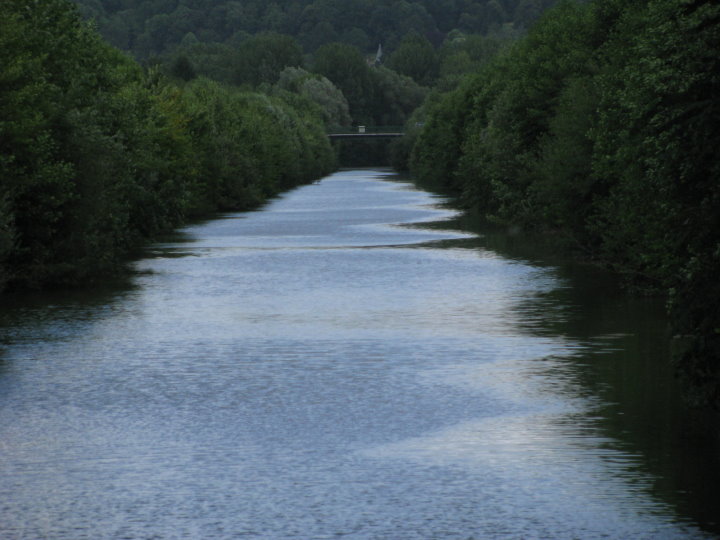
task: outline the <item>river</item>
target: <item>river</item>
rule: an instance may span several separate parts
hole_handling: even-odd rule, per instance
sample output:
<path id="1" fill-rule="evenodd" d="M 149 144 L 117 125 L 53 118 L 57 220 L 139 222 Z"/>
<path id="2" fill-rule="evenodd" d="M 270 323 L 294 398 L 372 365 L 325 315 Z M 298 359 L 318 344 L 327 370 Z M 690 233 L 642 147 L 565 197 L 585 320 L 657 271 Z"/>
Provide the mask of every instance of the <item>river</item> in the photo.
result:
<path id="1" fill-rule="evenodd" d="M 226 215 L 187 227 L 144 251 L 130 282 L 97 290 L 3 297 L 0 312 L 0 539 L 240 538 L 477 539 L 712 538 L 720 534 L 720 459 L 708 419 L 683 407 L 668 364 L 668 342 L 661 301 L 624 295 L 603 272 L 536 254 L 517 236 L 476 231 L 441 197 L 422 190 L 384 170 L 345 170 L 282 195 L 259 211 Z"/>

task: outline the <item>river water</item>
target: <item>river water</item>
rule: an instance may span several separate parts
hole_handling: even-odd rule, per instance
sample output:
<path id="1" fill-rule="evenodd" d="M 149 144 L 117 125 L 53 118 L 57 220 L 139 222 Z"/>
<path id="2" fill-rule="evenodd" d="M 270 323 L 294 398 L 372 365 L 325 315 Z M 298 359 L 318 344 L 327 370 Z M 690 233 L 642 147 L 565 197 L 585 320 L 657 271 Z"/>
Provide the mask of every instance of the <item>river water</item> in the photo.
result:
<path id="1" fill-rule="evenodd" d="M 544 259 L 520 248 L 517 236 L 473 233 L 441 197 L 419 190 L 384 170 L 345 170 L 286 194 L 259 211 L 227 215 L 186 228 L 164 242 L 149 247 L 130 283 L 101 290 L 2 298 L 0 324 L 0 538 L 145 538 L 274 538 L 461 539 L 710 538 L 718 534 L 719 449 L 704 418 L 683 408 L 669 370 L 662 306 L 655 300 L 627 298 L 599 272 Z"/>

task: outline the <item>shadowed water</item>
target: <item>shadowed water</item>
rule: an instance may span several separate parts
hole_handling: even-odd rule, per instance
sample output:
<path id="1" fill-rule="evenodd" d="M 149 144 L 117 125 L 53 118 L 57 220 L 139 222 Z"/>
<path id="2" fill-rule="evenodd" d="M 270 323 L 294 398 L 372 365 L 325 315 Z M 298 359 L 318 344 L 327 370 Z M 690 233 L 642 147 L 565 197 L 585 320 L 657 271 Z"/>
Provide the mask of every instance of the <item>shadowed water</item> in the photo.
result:
<path id="1" fill-rule="evenodd" d="M 559 268 L 499 255 L 473 233 L 461 231 L 443 200 L 379 170 L 344 171 L 286 194 L 258 212 L 232 214 L 187 228 L 169 241 L 150 246 L 132 286 L 95 295 L 67 293 L 7 301 L 0 312 L 0 538 L 367 538 L 371 539 L 490 538 L 702 538 L 714 526 L 702 509 L 687 509 L 687 486 L 676 485 L 665 467 L 653 467 L 642 444 L 622 434 L 635 428 L 615 421 L 617 414 L 629 412 L 612 400 L 618 395 L 601 361 L 625 353 L 638 329 L 585 320 L 572 297 L 572 284 Z M 624 308 L 616 306 L 604 316 L 613 321 Z"/>

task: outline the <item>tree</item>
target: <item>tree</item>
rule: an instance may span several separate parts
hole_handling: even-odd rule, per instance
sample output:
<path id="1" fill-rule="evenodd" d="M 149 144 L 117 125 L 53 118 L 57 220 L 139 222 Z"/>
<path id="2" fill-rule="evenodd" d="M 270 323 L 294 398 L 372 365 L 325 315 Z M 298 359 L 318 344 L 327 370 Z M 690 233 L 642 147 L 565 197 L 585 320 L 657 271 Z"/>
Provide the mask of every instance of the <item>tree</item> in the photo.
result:
<path id="1" fill-rule="evenodd" d="M 521 27 L 528 28 L 537 20 L 543 10 L 540 0 L 520 0 L 515 9 L 513 20 Z"/>
<path id="2" fill-rule="evenodd" d="M 438 66 L 437 55 L 433 47 L 427 39 L 415 32 L 411 32 L 404 37 L 400 45 L 390 56 L 388 62 L 388 67 L 402 74 L 410 77 L 419 84 L 429 86 L 435 81 L 438 71 Z"/>
<path id="3" fill-rule="evenodd" d="M 358 47 L 364 53 L 368 53 L 380 43 L 388 50 L 393 50 L 410 31 L 426 37 L 436 47 L 440 45 L 445 35 L 456 28 L 472 33 L 498 32 L 505 24 L 514 24 L 516 28 L 527 28 L 530 21 L 536 18 L 539 10 L 547 8 L 555 0 L 291 0 L 262 1 L 258 0 L 215 0 L 211 1 L 145 0 L 141 2 L 108 0 L 74 0 L 88 17 L 94 17 L 103 36 L 117 46 L 144 60 L 159 54 L 172 54 L 185 33 L 191 31 L 205 44 L 230 44 L 233 34 L 240 32 L 253 34 L 270 31 L 294 36 L 310 55 L 323 45 L 338 41 Z"/>
<path id="4" fill-rule="evenodd" d="M 673 330 L 678 336 L 677 364 L 695 402 L 720 407 L 720 291 L 716 275 L 720 262 L 720 221 L 717 210 L 720 206 L 720 165 L 716 150 L 720 142 L 720 113 L 716 97 L 720 89 L 720 7 L 714 2 L 699 0 L 683 3 L 666 0 L 655 0 L 644 6 L 628 9 L 621 20 L 620 31 L 606 51 L 614 57 L 601 78 L 603 94 L 599 124 L 595 132 L 595 172 L 607 188 L 607 196 L 600 201 L 596 230 L 603 240 L 604 253 L 623 272 L 642 284 L 669 288 Z"/>
<path id="5" fill-rule="evenodd" d="M 0 200 L 0 293 L 3 289 L 11 276 L 11 270 L 7 265 L 7 261 L 12 253 L 15 246 L 15 231 L 13 222 L 14 218 L 11 206 L 6 194 L 4 192 Z"/>
<path id="6" fill-rule="evenodd" d="M 321 47 L 316 53 L 314 59 L 313 71 L 326 77 L 341 90 L 348 102 L 351 116 L 356 122 L 365 123 L 372 120 L 373 114 L 371 105 L 373 98 L 373 86 L 369 69 L 365 60 L 360 52 L 356 48 L 349 45 L 338 43 L 332 43 Z"/>
<path id="7" fill-rule="evenodd" d="M 588 216 L 593 213 L 595 201 L 600 189 L 592 171 L 593 147 L 592 130 L 597 120 L 596 108 L 600 97 L 594 77 L 587 75 L 569 78 L 559 97 L 556 112 L 550 121 L 548 133 L 539 141 L 538 159 L 532 164 L 530 173 L 534 180 L 530 188 L 531 199 L 535 201 L 540 222 L 546 227 L 561 233 L 571 240 L 573 248 L 580 248 L 590 252 L 597 247 L 597 238 L 588 229 Z"/>
<path id="8" fill-rule="evenodd" d="M 395 126 L 404 125 L 411 114 L 422 104 L 428 93 L 427 89 L 418 85 L 412 78 L 400 74 L 381 66 L 371 70 L 374 89 L 374 94 L 373 110 L 374 122 L 378 125 Z"/>
<path id="9" fill-rule="evenodd" d="M 315 50 L 324 44 L 330 42 L 336 42 L 338 39 L 338 34 L 332 24 L 326 20 L 322 20 L 306 31 L 301 34 L 300 38 L 306 50 Z"/>
<path id="10" fill-rule="evenodd" d="M 482 73 L 466 78 L 456 90 L 443 94 L 431 93 L 423 106 L 424 122 L 410 155 L 410 170 L 421 179 L 442 187 L 458 195 L 465 188 L 457 174 L 458 164 L 463 155 L 468 126 L 472 119 L 472 105 L 479 88 L 484 88 L 488 78 Z"/>
<path id="11" fill-rule="evenodd" d="M 187 56 L 181 55 L 174 60 L 170 68 L 170 75 L 184 81 L 189 81 L 196 77 L 197 75 L 193 66 Z"/>
<path id="12" fill-rule="evenodd" d="M 466 35 L 458 30 L 454 30 L 447 37 L 438 54 L 439 72 L 439 80 L 435 86 L 445 91 L 453 89 L 459 82 L 462 77 L 473 72 L 479 71 L 483 66 L 489 62 L 507 45 L 509 40 L 503 40 L 497 37 L 488 37 L 477 34 Z"/>
<path id="13" fill-rule="evenodd" d="M 21 266 L 27 280 L 35 281 L 44 273 L 54 257 L 54 244 L 62 238 L 64 210 L 74 198 L 73 165 L 65 160 L 57 136 L 63 133 L 63 116 L 68 107 L 74 107 L 82 96 L 80 92 L 82 85 L 91 82 L 81 68 L 88 61 L 82 57 L 83 47 L 92 47 L 86 31 L 69 5 L 58 0 L 45 2 L 28 11 L 23 1 L 6 2 L 0 29 L 0 119 L 0 198 L 3 202 L 4 256 L 7 266 L 12 269 L 11 279 L 19 278 L 16 270 Z M 8 247 L 8 240 L 14 237 L 15 244 Z"/>
<path id="14" fill-rule="evenodd" d="M 312 74 L 301 68 L 288 67 L 279 76 L 278 87 L 298 94 L 308 99 L 320 108 L 326 127 L 332 129 L 350 125 L 352 121 L 349 114 L 349 106 L 342 92 L 325 77 L 317 74 Z"/>
<path id="15" fill-rule="evenodd" d="M 292 37 L 269 32 L 256 35 L 241 43 L 234 61 L 235 74 L 233 82 L 240 85 L 247 84 L 255 87 L 263 83 L 275 84 L 281 71 L 287 67 L 294 67 L 303 65 L 302 51 L 299 45 Z"/>

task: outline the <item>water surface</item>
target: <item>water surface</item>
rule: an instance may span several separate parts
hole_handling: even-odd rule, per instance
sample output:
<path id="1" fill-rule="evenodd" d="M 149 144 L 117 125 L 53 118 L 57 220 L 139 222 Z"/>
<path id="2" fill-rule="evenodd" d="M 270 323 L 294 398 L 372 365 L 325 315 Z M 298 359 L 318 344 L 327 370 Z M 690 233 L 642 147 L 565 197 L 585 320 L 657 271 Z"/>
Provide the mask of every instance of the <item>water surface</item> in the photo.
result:
<path id="1" fill-rule="evenodd" d="M 132 286 L 96 293 L 71 293 L 7 299 L 0 315 L 0 538 L 410 538 L 704 538 L 714 531 L 712 490 L 703 491 L 695 477 L 718 478 L 717 457 L 706 440 L 682 449 L 684 413 L 677 411 L 675 388 L 664 368 L 650 381 L 639 376 L 648 340 L 658 344 L 660 307 L 608 294 L 589 278 L 580 301 L 577 281 L 562 267 L 500 252 L 491 238 L 463 230 L 444 200 L 380 170 L 344 171 L 286 194 L 258 212 L 231 214 L 186 228 L 173 238 L 149 248 Z M 701 465 L 679 467 L 688 456 Z M 647 418 L 659 423 L 644 433 Z"/>

